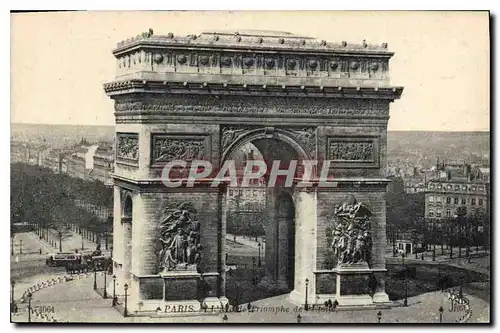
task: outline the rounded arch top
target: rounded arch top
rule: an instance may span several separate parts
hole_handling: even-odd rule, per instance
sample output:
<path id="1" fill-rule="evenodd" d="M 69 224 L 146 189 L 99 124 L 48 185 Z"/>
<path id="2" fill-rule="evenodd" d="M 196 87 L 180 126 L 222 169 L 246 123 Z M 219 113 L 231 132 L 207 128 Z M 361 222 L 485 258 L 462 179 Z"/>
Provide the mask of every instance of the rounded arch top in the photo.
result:
<path id="1" fill-rule="evenodd" d="M 132 219 L 133 209 L 133 202 L 132 195 L 130 192 L 126 192 L 124 196 L 123 201 L 122 217 L 126 219 Z"/>
<path id="2" fill-rule="evenodd" d="M 235 154 L 245 145 L 254 141 L 261 140 L 275 140 L 287 144 L 296 154 L 299 161 L 311 159 L 309 155 L 296 138 L 290 133 L 285 130 L 272 127 L 267 127 L 263 128 L 259 128 L 247 131 L 236 139 L 222 152 L 221 165 L 227 160 L 229 160 Z"/>

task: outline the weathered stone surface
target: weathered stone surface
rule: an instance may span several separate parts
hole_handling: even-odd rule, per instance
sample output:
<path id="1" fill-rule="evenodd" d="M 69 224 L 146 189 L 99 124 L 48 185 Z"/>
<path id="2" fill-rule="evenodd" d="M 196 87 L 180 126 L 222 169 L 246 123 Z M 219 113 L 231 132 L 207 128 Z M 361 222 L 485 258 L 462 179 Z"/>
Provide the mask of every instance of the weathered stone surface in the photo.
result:
<path id="1" fill-rule="evenodd" d="M 137 133 L 117 133 L 116 154 L 117 159 L 121 159 L 125 160 L 134 161 L 132 162 L 138 161 L 139 155 L 139 145 L 138 143 L 139 139 Z"/>
<path id="2" fill-rule="evenodd" d="M 117 62 L 117 81 L 105 84 L 105 92 L 115 100 L 117 144 L 115 171 L 114 266 L 119 284 L 130 283 L 133 303 L 165 296 L 167 300 L 176 301 L 223 297 L 225 293 L 225 189 L 197 185 L 193 188 L 166 188 L 159 180 L 164 164 L 174 159 L 207 159 L 217 168 L 240 147 L 249 142 L 273 151 L 265 159 L 302 159 L 333 160 L 327 174 L 333 187 L 312 187 L 291 189 L 295 214 L 283 216 L 279 213 L 273 191 L 269 190 L 267 230 L 273 225 L 266 243 L 266 256 L 279 258 L 266 261 L 266 273 L 271 281 L 285 285 L 293 280 L 293 297 L 302 302 L 305 296 L 305 279 L 309 280 L 308 297 L 330 297 L 336 293 L 357 297 L 375 291 L 384 299 L 386 189 L 385 174 L 389 104 L 401 95 L 402 87 L 389 87 L 388 60 L 392 55 L 385 45 L 377 46 L 366 43 L 356 46 L 344 42 L 338 44 L 285 34 L 204 34 L 185 37 L 157 36 L 151 31 L 119 45 L 114 52 Z M 200 224 L 202 255 L 196 274 L 164 277 L 158 275 L 158 244 L 157 226 L 166 203 L 177 205 L 187 201 L 194 204 Z M 362 274 L 341 274 L 339 286 L 333 269 L 337 263 L 332 259 L 331 238 L 335 206 L 343 202 L 351 194 L 372 211 L 370 231 L 373 242 L 368 269 Z M 130 196 L 133 208 L 128 213 L 124 205 Z M 274 146 L 266 143 L 273 139 Z"/>
<path id="3" fill-rule="evenodd" d="M 355 117 L 368 116 L 388 117 L 389 101 L 368 99 L 317 99 L 294 97 L 247 97 L 243 98 L 239 96 L 202 96 L 183 94 L 182 96 L 172 95 L 167 98 L 147 98 L 139 100 L 117 99 L 115 103 L 115 109 L 117 115 L 130 113 L 132 111 L 148 112 L 154 114 L 154 112 L 163 113 L 203 113 L 268 114 L 295 115 L 310 115 L 351 116 Z"/>
<path id="4" fill-rule="evenodd" d="M 370 268 L 385 268 L 385 260 L 384 253 L 386 241 L 385 226 L 386 217 L 385 196 L 385 190 L 369 192 L 363 192 L 352 189 L 340 191 L 327 190 L 318 192 L 317 248 L 317 256 L 316 269 L 321 270 L 328 270 L 337 266 L 332 252 L 331 245 L 332 240 L 331 236 L 333 231 L 335 218 L 334 209 L 337 204 L 343 202 L 350 195 L 354 195 L 354 197 L 372 210 L 371 222 L 372 246 L 372 255 L 369 264 Z"/>
<path id="5" fill-rule="evenodd" d="M 141 299 L 148 300 L 153 300 L 151 299 L 159 300 L 163 300 L 164 284 L 163 279 L 159 278 L 140 278 L 140 295 Z"/>

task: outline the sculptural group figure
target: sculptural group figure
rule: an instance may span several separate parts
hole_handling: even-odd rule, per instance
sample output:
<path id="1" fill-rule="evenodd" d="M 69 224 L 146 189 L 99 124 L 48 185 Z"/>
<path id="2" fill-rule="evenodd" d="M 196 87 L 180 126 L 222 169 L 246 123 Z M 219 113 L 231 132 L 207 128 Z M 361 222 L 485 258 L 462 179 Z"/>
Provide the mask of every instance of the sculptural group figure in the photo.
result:
<path id="1" fill-rule="evenodd" d="M 370 219 L 371 213 L 361 202 L 357 203 L 353 197 L 349 202 L 344 203 L 335 209 L 335 215 L 337 219 L 333 234 L 332 247 L 337 260 L 337 265 L 347 265 L 364 262 L 368 263 L 370 258 L 372 243 L 372 239 L 370 233 Z"/>
<path id="2" fill-rule="evenodd" d="M 158 262 L 160 271 L 169 271 L 178 269 L 183 265 L 185 269 L 190 265 L 197 265 L 201 259 L 201 253 L 202 247 L 200 243 L 200 224 L 195 215 L 196 211 L 190 203 L 184 203 L 172 212 L 167 213 L 161 221 L 159 225 L 159 240 L 162 244 L 162 248 L 158 256 Z"/>

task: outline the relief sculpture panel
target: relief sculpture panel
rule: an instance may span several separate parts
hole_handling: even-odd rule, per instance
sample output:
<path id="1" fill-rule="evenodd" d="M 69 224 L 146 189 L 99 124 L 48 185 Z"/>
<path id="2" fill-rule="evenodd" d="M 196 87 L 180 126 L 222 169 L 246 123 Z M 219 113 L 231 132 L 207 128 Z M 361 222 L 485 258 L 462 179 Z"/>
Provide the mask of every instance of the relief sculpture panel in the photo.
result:
<path id="1" fill-rule="evenodd" d="M 242 136 L 247 133 L 254 128 L 250 127 L 227 126 L 222 126 L 220 132 L 221 130 L 221 152 L 225 152 L 229 147 L 229 146 Z"/>
<path id="2" fill-rule="evenodd" d="M 169 135 L 159 134 L 154 134 L 151 141 L 152 145 L 151 160 L 152 164 L 164 164 L 173 160 L 183 160 L 187 161 L 204 159 L 207 155 L 208 144 L 207 143 L 207 136 L 200 135 L 200 136 Z"/>
<path id="3" fill-rule="evenodd" d="M 308 127 L 304 128 L 289 128 L 283 129 L 293 135 L 294 137 L 300 144 L 305 150 L 311 159 L 316 158 L 316 128 L 312 127 Z"/>
<path id="4" fill-rule="evenodd" d="M 159 273 L 165 273 L 169 271 L 183 270 L 184 271 L 197 271 L 197 267 L 201 260 L 201 255 L 202 249 L 201 242 L 200 223 L 198 220 L 196 210 L 191 202 L 185 202 L 174 208 L 165 207 L 159 224 L 157 228 L 158 232 L 157 238 L 160 246 L 157 256 L 157 265 Z"/>
<path id="5" fill-rule="evenodd" d="M 116 154 L 117 160 L 124 160 L 134 162 L 138 162 L 139 152 L 139 145 L 138 147 L 139 138 L 137 133 L 117 133 Z"/>
<path id="6" fill-rule="evenodd" d="M 336 261 L 338 266 L 350 266 L 355 264 L 368 265 L 371 258 L 372 243 L 370 219 L 372 214 L 370 210 L 363 204 L 352 196 L 347 200 L 336 207 L 334 213 L 336 221 L 331 244 Z"/>
<path id="7" fill-rule="evenodd" d="M 331 161 L 331 166 L 336 167 L 356 168 L 357 167 L 379 167 L 379 137 L 329 137 L 327 141 L 327 146 L 326 151 L 327 155 L 327 159 Z"/>
<path id="8" fill-rule="evenodd" d="M 373 142 L 369 141 L 365 142 L 350 142 L 346 141 L 344 142 L 331 142 L 330 147 L 330 156 L 332 160 L 339 161 L 373 161 Z"/>

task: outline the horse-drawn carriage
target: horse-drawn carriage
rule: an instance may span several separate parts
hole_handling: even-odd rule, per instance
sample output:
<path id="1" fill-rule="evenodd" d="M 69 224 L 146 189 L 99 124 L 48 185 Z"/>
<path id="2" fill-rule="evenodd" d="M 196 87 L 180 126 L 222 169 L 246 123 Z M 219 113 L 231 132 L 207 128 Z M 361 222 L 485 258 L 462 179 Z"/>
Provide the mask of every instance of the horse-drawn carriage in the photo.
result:
<path id="1" fill-rule="evenodd" d="M 46 261 L 46 265 L 53 267 L 57 266 L 61 266 L 65 267 L 68 273 L 77 273 L 90 272 L 95 270 L 98 271 L 108 271 L 111 267 L 111 258 L 103 255 L 99 249 L 89 254 L 73 253 L 58 253 L 49 255 Z"/>

